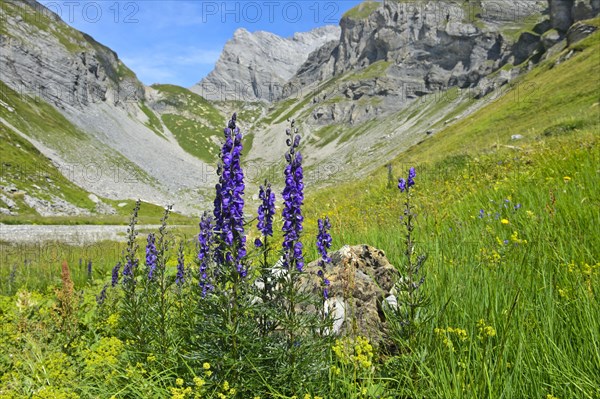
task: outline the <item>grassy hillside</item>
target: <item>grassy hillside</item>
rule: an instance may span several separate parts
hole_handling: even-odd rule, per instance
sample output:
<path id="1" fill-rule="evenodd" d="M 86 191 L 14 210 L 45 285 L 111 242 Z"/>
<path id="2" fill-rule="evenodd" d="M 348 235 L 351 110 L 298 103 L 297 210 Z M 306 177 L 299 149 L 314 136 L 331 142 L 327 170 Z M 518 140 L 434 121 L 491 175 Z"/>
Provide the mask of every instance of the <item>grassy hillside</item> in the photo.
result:
<path id="1" fill-rule="evenodd" d="M 153 85 L 152 87 L 160 92 L 161 98 L 157 101 L 157 105 L 167 107 L 161 116 L 162 120 L 167 127 L 175 136 L 180 145 L 184 150 L 200 159 L 211 163 L 215 161 L 219 151 L 218 142 L 214 139 L 223 128 L 225 119 L 215 107 L 201 96 L 181 87 L 173 85 Z"/>
<path id="2" fill-rule="evenodd" d="M 59 170 L 52 161 L 38 151 L 30 141 L 20 135 L 7 125 L 0 122 L 0 137 L 3 144 L 0 148 L 0 185 L 17 189 L 14 193 L 1 192 L 16 208 L 17 215 L 0 215 L 0 223 L 72 224 L 119 224 L 126 223 L 132 206 L 118 207 L 120 203 L 132 204 L 131 200 L 117 201 L 102 199 L 105 203 L 113 206 L 118 214 L 102 216 L 95 214 L 95 204 L 89 197 L 90 193 L 68 180 L 69 174 L 83 173 L 81 165 L 86 165 L 86 160 L 73 160 L 72 170 Z M 98 144 L 72 124 L 55 109 L 42 99 L 15 92 L 0 81 L 0 116 L 16 129 L 56 150 L 62 155 L 78 154 L 80 148 L 92 148 L 99 152 Z M 78 216 L 42 217 L 26 202 L 26 195 L 42 200 L 53 202 L 58 198 L 92 213 L 90 216 Z M 140 169 L 120 155 L 112 153 L 108 157 L 113 163 L 143 179 L 148 179 L 147 175 Z M 155 223 L 159 221 L 164 207 L 145 203 L 147 223 Z M 189 218 L 174 216 L 180 222 L 189 222 Z M 8 205 L 0 197 L 0 207 L 8 209 Z"/>

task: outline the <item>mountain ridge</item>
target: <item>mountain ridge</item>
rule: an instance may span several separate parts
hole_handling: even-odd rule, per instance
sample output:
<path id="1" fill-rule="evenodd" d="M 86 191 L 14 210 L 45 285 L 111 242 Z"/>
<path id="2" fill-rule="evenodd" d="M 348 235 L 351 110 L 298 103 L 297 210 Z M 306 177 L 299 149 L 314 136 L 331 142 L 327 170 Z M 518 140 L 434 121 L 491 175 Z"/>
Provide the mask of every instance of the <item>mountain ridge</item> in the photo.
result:
<path id="1" fill-rule="evenodd" d="M 0 117 L 44 146 L 45 155 L 62 168 L 76 164 L 82 173 L 70 179 L 87 193 L 94 193 L 107 203 L 113 200 L 139 197 L 159 205 L 176 201 L 176 210 L 192 214 L 208 204 L 216 180 L 215 165 L 221 140 L 220 132 L 231 112 L 237 110 L 244 137 L 246 166 L 255 169 L 247 184 L 250 191 L 266 177 L 274 179 L 272 168 L 280 163 L 285 144 L 280 138 L 288 118 L 296 118 L 303 133 L 307 181 L 316 187 L 352 177 L 363 176 L 411 146 L 482 107 L 503 93 L 500 89 L 544 59 L 594 31 L 597 27 L 584 23 L 564 31 L 564 22 L 598 14 L 598 0 L 569 2 L 539 0 L 513 19 L 491 7 L 492 1 L 481 1 L 466 11 L 453 4 L 452 13 L 440 14 L 440 2 L 425 1 L 417 8 L 406 2 L 366 3 L 346 13 L 338 27 L 325 27 L 284 39 L 267 32 L 236 31 L 238 41 L 221 56 L 239 67 L 223 72 L 230 64 L 216 66 L 213 78 L 228 75 L 240 85 L 259 85 L 274 77 L 269 93 L 272 101 L 255 95 L 250 101 L 209 101 L 191 90 L 171 85 L 144 86 L 114 51 L 68 26 L 50 11 L 37 14 L 42 6 L 35 2 L 6 2 L 3 8 L 8 22 L 0 31 L 1 92 Z M 236 69 L 252 70 L 241 60 L 237 65 L 236 53 L 248 53 L 239 42 L 242 38 L 255 41 L 265 40 L 245 61 L 270 59 L 264 55 L 269 42 L 285 46 L 292 42 L 307 49 L 299 59 L 284 54 L 277 75 L 235 74 Z M 17 183 L 5 177 L 1 185 L 6 196 Z M 453 55 L 446 49 L 468 43 L 467 50 Z M 114 178 L 115 167 L 134 179 Z M 405 51 L 410 45 L 417 57 L 408 59 Z M 82 172 L 96 171 L 92 178 Z M 98 211 L 113 212 L 105 206 Z M 86 207 L 96 209 L 88 200 Z"/>

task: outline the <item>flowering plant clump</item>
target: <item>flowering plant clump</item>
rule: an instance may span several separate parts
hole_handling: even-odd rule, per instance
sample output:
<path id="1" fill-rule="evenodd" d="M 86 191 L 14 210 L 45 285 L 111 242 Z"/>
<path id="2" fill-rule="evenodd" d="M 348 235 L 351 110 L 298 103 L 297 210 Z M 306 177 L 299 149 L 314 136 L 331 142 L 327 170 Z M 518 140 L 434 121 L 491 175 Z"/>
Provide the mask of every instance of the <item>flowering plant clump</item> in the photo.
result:
<path id="1" fill-rule="evenodd" d="M 218 245 L 214 255 L 218 264 L 234 264 L 241 278 L 247 276 L 247 271 L 241 260 L 246 256 L 246 237 L 244 233 L 244 222 L 243 215 L 244 201 L 243 197 L 245 188 L 243 171 L 240 160 L 243 147 L 241 130 L 236 125 L 237 115 L 234 113 L 228 125 L 224 130 L 225 140 L 221 150 L 220 163 L 218 168 L 219 182 L 216 186 L 216 197 L 214 202 L 215 232 L 219 239 Z"/>
<path id="2" fill-rule="evenodd" d="M 324 275 L 324 271 L 326 264 L 331 262 L 331 259 L 328 254 L 328 250 L 331 246 L 332 242 L 331 234 L 330 236 L 329 231 L 331 229 L 331 225 L 328 217 L 325 217 L 325 219 L 318 219 L 317 249 L 321 255 L 321 259 L 319 261 L 319 266 L 318 275 L 322 279 L 324 287 L 323 294 L 324 298 L 327 299 L 329 294 L 329 290 L 330 282 Z"/>
<path id="3" fill-rule="evenodd" d="M 184 248 L 184 244 L 181 240 L 178 251 L 177 266 L 177 271 L 175 281 L 176 285 L 180 287 L 185 283 L 185 265 Z"/>
<path id="4" fill-rule="evenodd" d="M 415 246 L 413 238 L 414 223 L 417 216 L 411 203 L 411 199 L 417 171 L 412 166 L 409 170 L 407 179 L 402 178 L 398 179 L 398 187 L 401 193 L 405 193 L 404 210 L 401 219 L 406 230 L 405 241 L 405 264 L 399 270 L 401 276 L 395 284 L 394 289 L 398 295 L 397 302 L 392 308 L 392 324 L 401 338 L 406 339 L 414 339 L 419 324 L 425 317 L 423 313 L 429 300 L 420 289 L 426 279 L 422 272 L 422 267 L 426 259 L 424 255 L 415 256 Z"/>
<path id="5" fill-rule="evenodd" d="M 257 227 L 265 239 L 270 236 L 273 237 L 273 220 L 275 213 L 275 195 L 271 189 L 271 184 L 266 180 L 264 186 L 260 185 L 259 198 L 262 202 L 258 209 L 258 223 Z M 259 238 L 255 242 L 255 246 L 259 247 L 263 245 L 263 243 Z"/>
<path id="6" fill-rule="evenodd" d="M 139 199 L 135 205 L 128 230 L 128 239 L 126 253 L 125 257 L 126 259 L 125 265 L 123 269 L 123 282 L 124 286 L 129 287 L 128 291 L 133 291 L 135 284 L 135 272 L 139 263 L 139 259 L 137 257 L 137 247 L 136 239 L 138 234 L 135 228 L 141 203 Z"/>
<path id="7" fill-rule="evenodd" d="M 146 253 L 146 260 L 147 274 L 148 280 L 152 280 L 156 269 L 158 257 L 154 234 L 150 233 L 147 238 Z"/>
<path id="8" fill-rule="evenodd" d="M 121 262 L 118 262 L 113 268 L 111 274 L 111 286 L 114 288 L 119 282 L 119 272 L 121 268 Z"/>
<path id="9" fill-rule="evenodd" d="M 294 128 L 295 121 L 292 120 L 290 128 L 286 129 L 288 151 L 285 156 L 287 164 L 284 171 L 285 179 L 285 187 L 282 194 L 284 202 L 283 216 L 284 222 L 282 229 L 284 234 L 283 249 L 283 264 L 286 269 L 295 264 L 297 270 L 301 272 L 304 266 L 303 247 L 302 243 L 299 241 L 300 235 L 303 230 L 303 218 L 301 209 L 304 199 L 303 169 L 302 164 L 302 155 L 298 149 L 301 139 L 297 128 Z"/>

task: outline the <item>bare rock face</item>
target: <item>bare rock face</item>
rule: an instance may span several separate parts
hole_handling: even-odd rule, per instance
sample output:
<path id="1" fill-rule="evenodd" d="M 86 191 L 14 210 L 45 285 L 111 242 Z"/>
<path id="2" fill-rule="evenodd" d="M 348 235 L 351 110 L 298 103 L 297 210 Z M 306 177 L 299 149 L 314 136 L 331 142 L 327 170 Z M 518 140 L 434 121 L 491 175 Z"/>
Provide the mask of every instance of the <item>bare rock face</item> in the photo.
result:
<path id="1" fill-rule="evenodd" d="M 593 33 L 599 28 L 594 25 L 590 24 L 581 21 L 577 22 L 570 27 L 566 35 L 567 39 L 568 45 L 571 45 L 587 37 Z"/>
<path id="2" fill-rule="evenodd" d="M 83 107 L 93 103 L 106 103 L 123 106 L 127 102 L 143 99 L 144 92 L 143 86 L 134 75 L 119 59 L 115 52 L 97 42 L 90 36 L 77 31 L 64 24 L 58 15 L 35 1 L 21 1 L 9 0 L 3 6 L 3 11 L 14 17 L 3 19 L 5 34 L 0 35 L 0 65 L 2 65 L 2 80 L 12 89 L 18 92 L 41 98 L 60 108 L 67 106 Z"/>
<path id="3" fill-rule="evenodd" d="M 596 16 L 600 13 L 600 0 L 549 0 L 550 18 L 552 25 L 552 27 L 562 33 L 566 33 L 573 23 L 579 21 L 592 18 Z"/>
<path id="4" fill-rule="evenodd" d="M 367 336 L 372 342 L 378 342 L 383 339 L 385 328 L 381 307 L 382 301 L 390 295 L 389 291 L 398 277 L 398 273 L 395 268 L 388 260 L 383 251 L 367 245 L 358 245 L 354 246 L 345 246 L 331 255 L 332 261 L 325 269 L 325 277 L 330 280 L 329 297 L 324 306 L 334 316 L 334 332 L 341 334 L 349 334 Z M 319 268 L 318 261 L 313 261 L 305 267 L 307 279 L 304 283 L 306 288 L 312 290 L 315 294 L 322 295 L 323 289 L 322 280 L 317 274 Z"/>
<path id="5" fill-rule="evenodd" d="M 283 86 L 296 72 L 306 59 L 308 55 L 326 43 L 339 38 L 340 27 L 332 26 L 325 26 L 308 32 L 296 33 L 292 38 L 283 38 L 272 33 L 261 31 L 251 33 L 242 28 L 236 30 L 232 39 L 227 42 L 214 69 L 206 78 L 190 89 L 198 94 L 210 100 L 216 100 L 271 101 L 281 96 Z"/>
<path id="6" fill-rule="evenodd" d="M 462 88 L 475 88 L 481 79 L 498 70 L 508 62 L 525 60 L 541 46 L 539 36 L 523 38 L 520 42 L 507 38 L 503 32 L 504 27 L 521 22 L 530 17 L 541 17 L 548 4 L 546 0 L 483 0 L 477 8 L 470 2 L 432 1 L 414 2 L 388 2 L 364 4 L 355 12 L 349 12 L 340 21 L 341 32 L 338 44 L 328 43 L 311 54 L 295 75 L 288 82 L 281 98 L 292 95 L 296 90 L 331 79 L 336 82 L 324 98 L 315 98 L 314 102 L 324 102 L 313 112 L 311 124 L 321 126 L 336 123 L 356 124 L 399 110 L 413 99 L 455 86 Z M 344 79 L 335 79 L 345 75 Z"/>

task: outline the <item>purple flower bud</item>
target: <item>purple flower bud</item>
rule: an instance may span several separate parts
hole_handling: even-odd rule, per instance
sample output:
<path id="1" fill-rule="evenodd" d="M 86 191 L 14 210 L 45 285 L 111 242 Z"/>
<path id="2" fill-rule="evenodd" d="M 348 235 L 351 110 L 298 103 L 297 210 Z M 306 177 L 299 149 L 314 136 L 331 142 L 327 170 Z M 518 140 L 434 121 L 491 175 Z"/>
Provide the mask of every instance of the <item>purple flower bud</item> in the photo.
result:
<path id="1" fill-rule="evenodd" d="M 302 157 L 299 151 L 294 150 L 300 144 L 300 136 L 297 135 L 289 148 L 285 156 L 287 164 L 284 171 L 285 185 L 282 195 L 284 201 L 284 205 L 282 213 L 284 238 L 282 246 L 284 254 L 284 266 L 289 268 L 291 263 L 295 263 L 297 270 L 302 271 L 304 265 L 303 250 L 302 244 L 298 241 L 303 228 L 302 206 L 304 197 L 303 190 L 303 180 Z M 289 137 L 292 134 L 289 128 L 286 133 Z"/>
<path id="2" fill-rule="evenodd" d="M 112 275 L 111 286 L 114 287 L 118 284 L 119 280 L 119 273 L 121 266 L 121 262 L 119 262 L 113 267 L 112 271 Z"/>
<path id="3" fill-rule="evenodd" d="M 398 187 L 402 193 L 403 192 L 404 192 L 406 188 L 406 182 L 404 178 L 400 178 L 398 183 Z"/>
<path id="4" fill-rule="evenodd" d="M 147 276 L 149 280 L 153 280 L 155 270 L 157 265 L 157 251 L 155 243 L 155 237 L 153 233 L 150 233 L 147 238 L 146 255 L 146 263 L 148 274 Z"/>
<path id="5" fill-rule="evenodd" d="M 200 232 L 198 237 L 199 247 L 198 259 L 200 264 L 199 271 L 199 285 L 202 289 L 202 296 L 205 297 L 207 293 L 212 287 L 208 279 L 207 271 L 211 253 L 213 230 L 212 219 L 207 212 L 204 212 L 200 224 Z"/>
<path id="6" fill-rule="evenodd" d="M 244 181 L 244 175 L 241 167 L 242 137 L 239 129 L 236 125 L 236 114 L 233 115 L 225 131 L 225 139 L 221 151 L 221 160 L 223 167 L 216 190 L 213 213 L 215 220 L 214 232 L 219 238 L 219 244 L 215 250 L 215 260 L 221 264 L 228 258 L 225 254 L 230 248 L 234 248 L 236 265 L 240 264 L 241 260 L 245 255 L 245 243 L 243 209 L 244 205 L 243 197 L 245 188 Z M 235 262 L 226 261 L 230 264 Z"/>
<path id="7" fill-rule="evenodd" d="M 275 213 L 275 195 L 271 192 L 271 188 L 270 184 L 266 181 L 266 187 L 260 186 L 259 197 L 262 201 L 262 203 L 258 209 L 258 228 L 263 236 L 273 236 L 273 220 Z"/>

